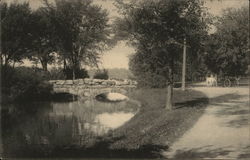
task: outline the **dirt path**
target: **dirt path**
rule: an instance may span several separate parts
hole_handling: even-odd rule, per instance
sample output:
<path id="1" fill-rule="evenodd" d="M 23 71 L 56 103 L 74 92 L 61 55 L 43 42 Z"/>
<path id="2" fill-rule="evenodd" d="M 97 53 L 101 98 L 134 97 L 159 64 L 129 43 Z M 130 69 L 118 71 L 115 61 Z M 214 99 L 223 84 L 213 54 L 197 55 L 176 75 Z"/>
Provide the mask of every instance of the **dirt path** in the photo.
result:
<path id="1" fill-rule="evenodd" d="M 204 114 L 191 129 L 184 134 L 181 138 L 170 147 L 169 151 L 163 153 L 164 157 L 168 158 L 181 159 L 205 158 L 228 159 L 250 158 L 250 130 L 249 121 L 250 117 L 249 98 L 249 88 L 216 88 L 198 87 L 193 89 L 204 92 L 210 99 L 209 104 Z"/>

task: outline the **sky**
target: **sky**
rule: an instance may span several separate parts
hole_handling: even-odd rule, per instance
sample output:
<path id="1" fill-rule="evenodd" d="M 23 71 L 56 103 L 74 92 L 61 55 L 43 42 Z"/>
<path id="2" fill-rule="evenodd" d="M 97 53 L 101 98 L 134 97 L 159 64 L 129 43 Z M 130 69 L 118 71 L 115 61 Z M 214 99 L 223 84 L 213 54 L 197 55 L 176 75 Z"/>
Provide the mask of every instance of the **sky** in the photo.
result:
<path id="1" fill-rule="evenodd" d="M 102 68 L 124 68 L 128 69 L 128 56 L 134 53 L 134 49 L 128 46 L 127 46 L 125 42 L 120 42 L 122 43 L 118 43 L 115 47 L 108 51 L 104 52 L 102 58 L 100 66 Z M 223 10 L 227 8 L 240 8 L 240 7 L 245 5 L 249 6 L 249 1 L 247 0 L 203 0 L 205 1 L 205 5 L 208 9 L 209 12 L 214 15 L 219 16 L 221 15 Z M 109 12 L 109 16 L 111 20 L 118 16 L 120 16 L 119 15 L 116 8 L 113 4 L 113 0 L 94 0 L 94 3 L 100 5 Z M 42 1 L 40 0 L 2 0 L 4 1 L 11 2 L 15 1 L 16 2 L 20 2 L 29 1 L 31 8 L 35 9 L 42 5 Z M 29 64 L 29 62 L 25 62 L 25 64 Z M 51 1 L 53 0 L 48 0 Z"/>

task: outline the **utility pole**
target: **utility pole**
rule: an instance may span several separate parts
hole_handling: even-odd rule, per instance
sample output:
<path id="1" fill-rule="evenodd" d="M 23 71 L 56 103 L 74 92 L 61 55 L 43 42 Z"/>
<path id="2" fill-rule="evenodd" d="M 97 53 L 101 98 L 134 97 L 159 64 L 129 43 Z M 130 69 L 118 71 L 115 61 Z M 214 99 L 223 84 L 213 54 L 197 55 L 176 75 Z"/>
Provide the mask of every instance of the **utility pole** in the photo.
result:
<path id="1" fill-rule="evenodd" d="M 182 89 L 184 92 L 185 88 L 185 82 L 186 68 L 186 38 L 184 38 L 183 54 L 183 58 L 182 73 Z"/>

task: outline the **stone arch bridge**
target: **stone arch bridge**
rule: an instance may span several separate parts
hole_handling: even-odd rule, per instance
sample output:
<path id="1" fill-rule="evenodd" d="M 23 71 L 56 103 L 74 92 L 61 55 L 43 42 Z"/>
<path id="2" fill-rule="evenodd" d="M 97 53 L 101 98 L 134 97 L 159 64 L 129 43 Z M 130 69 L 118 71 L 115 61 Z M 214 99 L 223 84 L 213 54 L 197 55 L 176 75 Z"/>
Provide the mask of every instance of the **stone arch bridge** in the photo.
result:
<path id="1" fill-rule="evenodd" d="M 116 80 L 109 80 L 89 79 L 79 79 L 75 80 L 50 80 L 49 83 L 53 85 L 53 91 L 56 93 L 68 93 L 72 94 L 77 95 L 81 98 L 94 98 L 99 94 L 109 92 L 115 92 L 127 95 L 128 92 L 136 88 L 137 83 L 135 81 L 129 80 L 118 81 Z"/>

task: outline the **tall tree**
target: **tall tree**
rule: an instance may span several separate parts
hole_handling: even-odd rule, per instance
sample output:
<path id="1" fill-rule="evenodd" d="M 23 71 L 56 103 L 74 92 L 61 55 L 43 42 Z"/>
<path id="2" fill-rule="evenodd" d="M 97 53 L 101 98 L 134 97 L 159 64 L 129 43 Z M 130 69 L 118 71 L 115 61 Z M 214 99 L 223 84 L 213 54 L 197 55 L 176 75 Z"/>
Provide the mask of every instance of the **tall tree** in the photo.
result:
<path id="1" fill-rule="evenodd" d="M 100 54 L 103 50 L 107 49 L 110 41 L 110 27 L 108 23 L 108 13 L 99 6 L 93 4 L 91 0 L 55 0 L 55 6 L 48 4 L 46 0 L 47 5 L 52 11 L 51 17 L 56 26 L 57 30 L 57 35 L 59 36 L 61 47 L 60 53 L 64 60 L 64 64 L 68 65 L 72 68 L 73 72 L 73 80 L 75 76 L 75 71 L 81 67 L 81 65 L 96 65 L 100 58 Z"/>
<path id="2" fill-rule="evenodd" d="M 27 56 L 28 48 L 31 42 L 30 29 L 30 23 L 29 18 L 30 20 L 31 11 L 28 3 L 12 3 L 8 5 L 4 2 L 0 2 L 1 18 L 1 36 L 0 34 L 1 40 L 1 57 L 2 63 L 0 64 L 7 65 L 11 62 L 15 63 L 16 62 L 20 62 L 23 58 Z"/>
<path id="3" fill-rule="evenodd" d="M 213 72 L 219 74 L 222 76 L 238 76 L 245 75 L 248 67 L 250 57 L 249 56 L 249 49 L 248 51 L 249 45 L 249 23 L 247 23 L 249 20 L 249 7 L 243 7 L 238 9 L 229 8 L 224 11 L 222 16 L 218 17 L 218 21 L 215 25 L 217 30 L 214 34 L 210 36 L 209 40 L 206 45 L 207 47 L 207 53 L 205 58 L 205 62 L 209 69 Z"/>
<path id="4" fill-rule="evenodd" d="M 31 53 L 30 55 L 30 59 L 37 62 L 38 61 L 40 62 L 44 71 L 47 71 L 47 65 L 53 63 L 55 59 L 55 53 L 58 49 L 57 42 L 58 41 L 56 33 L 56 28 L 51 18 L 49 18 L 49 11 L 47 8 L 43 7 L 44 8 L 40 8 L 33 12 L 30 20 L 32 27 L 31 36 L 32 34 L 32 45 L 30 45 L 30 49 Z"/>
<path id="5" fill-rule="evenodd" d="M 115 29 L 117 32 L 117 39 L 124 39 L 129 40 L 136 49 L 136 53 L 131 58 L 130 67 L 139 81 L 147 81 L 149 78 L 159 82 L 159 80 L 163 81 L 166 80 L 167 94 L 166 109 L 172 110 L 173 81 L 176 64 L 180 63 L 182 59 L 182 50 L 184 37 L 187 39 L 187 44 L 190 48 L 188 54 L 193 59 L 202 52 L 202 42 L 207 34 L 208 26 L 207 27 L 208 17 L 202 1 L 196 0 L 150 0 L 130 1 L 130 3 L 125 3 L 121 0 L 117 0 L 117 5 L 124 18 L 117 19 Z"/>

